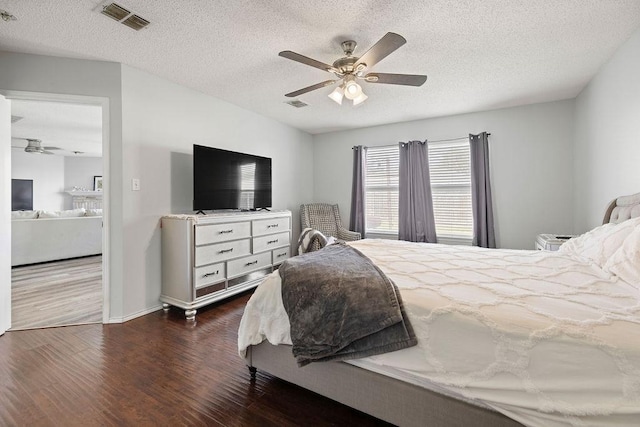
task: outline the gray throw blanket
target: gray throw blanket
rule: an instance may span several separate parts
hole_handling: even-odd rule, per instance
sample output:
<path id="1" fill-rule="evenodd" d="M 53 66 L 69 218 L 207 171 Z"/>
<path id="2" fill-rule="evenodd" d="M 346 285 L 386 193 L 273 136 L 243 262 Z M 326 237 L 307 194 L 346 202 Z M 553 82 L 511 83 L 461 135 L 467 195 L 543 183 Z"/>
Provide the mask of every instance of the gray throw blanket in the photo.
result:
<path id="1" fill-rule="evenodd" d="M 334 244 L 319 250 L 288 259 L 280 266 L 279 271 L 282 281 L 282 294 L 284 306 L 290 321 L 293 353 L 300 367 L 312 362 L 354 359 L 398 350 L 416 345 L 417 339 L 405 314 L 398 288 L 367 257 L 357 250 L 344 244 Z"/>

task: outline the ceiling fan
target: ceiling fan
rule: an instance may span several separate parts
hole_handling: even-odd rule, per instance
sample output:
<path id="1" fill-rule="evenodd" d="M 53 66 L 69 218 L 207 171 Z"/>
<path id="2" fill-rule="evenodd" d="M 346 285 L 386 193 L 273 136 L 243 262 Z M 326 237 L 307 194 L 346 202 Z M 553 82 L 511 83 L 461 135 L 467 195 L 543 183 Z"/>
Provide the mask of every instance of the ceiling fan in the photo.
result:
<path id="1" fill-rule="evenodd" d="M 41 145 L 42 141 L 38 139 L 26 138 L 18 138 L 20 139 L 24 139 L 28 142 L 26 147 L 12 146 L 14 148 L 24 148 L 25 152 L 33 154 L 47 154 L 51 155 L 55 153 L 48 150 L 60 150 L 60 147 L 44 147 Z"/>
<path id="2" fill-rule="evenodd" d="M 338 104 L 342 104 L 343 97 L 353 101 L 353 105 L 358 105 L 368 98 L 356 80 L 363 80 L 369 83 L 375 83 L 414 86 L 421 86 L 427 79 L 427 75 L 394 74 L 365 72 L 407 42 L 405 38 L 395 33 L 388 32 L 364 54 L 360 57 L 352 56 L 357 44 L 352 40 L 343 41 L 341 45 L 345 56 L 334 61 L 332 65 L 327 64 L 291 51 L 281 51 L 279 56 L 335 74 L 339 79 L 329 80 L 288 93 L 285 97 L 295 97 L 311 91 L 326 87 L 338 82 L 343 82 L 328 96 Z"/>

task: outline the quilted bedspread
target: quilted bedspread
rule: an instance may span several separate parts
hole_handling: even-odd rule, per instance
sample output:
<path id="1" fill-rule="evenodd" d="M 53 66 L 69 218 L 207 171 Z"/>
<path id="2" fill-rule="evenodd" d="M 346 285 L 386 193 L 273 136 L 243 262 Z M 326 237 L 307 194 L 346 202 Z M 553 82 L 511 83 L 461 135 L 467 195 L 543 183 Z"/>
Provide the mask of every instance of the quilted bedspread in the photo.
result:
<path id="1" fill-rule="evenodd" d="M 409 317 L 418 339 L 416 347 L 348 362 L 358 366 L 453 395 L 499 411 L 528 426 L 569 425 L 625 426 L 640 425 L 640 287 L 622 280 L 593 263 L 567 253 L 487 249 L 383 240 L 366 239 L 349 243 L 371 259 L 399 288 Z M 261 284 L 247 306 L 239 331 L 239 347 L 241 355 L 248 345 L 267 339 L 273 344 L 290 344 L 287 320 L 282 315 L 278 273 Z"/>

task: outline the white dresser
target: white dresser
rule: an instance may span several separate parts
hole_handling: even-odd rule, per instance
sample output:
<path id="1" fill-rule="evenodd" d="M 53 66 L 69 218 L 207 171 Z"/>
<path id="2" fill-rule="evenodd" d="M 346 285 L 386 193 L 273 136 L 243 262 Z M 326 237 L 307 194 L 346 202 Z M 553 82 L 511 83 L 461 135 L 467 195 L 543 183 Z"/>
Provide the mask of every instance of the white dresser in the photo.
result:
<path id="1" fill-rule="evenodd" d="M 262 278 L 290 256 L 291 228 L 291 211 L 272 211 L 270 212 L 248 212 L 216 213 L 208 215 L 170 215 L 162 218 L 162 288 L 160 299 L 165 310 L 171 305 L 183 308 L 187 319 L 191 320 L 195 319 L 196 309 L 203 306 L 257 286 Z"/>

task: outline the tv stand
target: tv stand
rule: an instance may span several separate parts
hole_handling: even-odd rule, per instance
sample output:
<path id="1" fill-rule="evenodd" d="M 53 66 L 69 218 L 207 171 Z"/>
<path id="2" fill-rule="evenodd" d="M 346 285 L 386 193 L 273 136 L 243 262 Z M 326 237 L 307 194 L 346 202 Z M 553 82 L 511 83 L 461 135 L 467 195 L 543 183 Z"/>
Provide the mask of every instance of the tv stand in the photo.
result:
<path id="1" fill-rule="evenodd" d="M 198 210 L 196 213 L 196 215 L 206 215 L 206 213 L 202 210 Z"/>
<path id="2" fill-rule="evenodd" d="M 187 320 L 194 320 L 198 308 L 226 298 L 257 286 L 266 275 L 277 269 L 282 262 L 291 256 L 291 211 L 274 211 L 270 212 L 228 212 L 205 215 L 167 215 L 162 218 L 162 290 L 160 298 L 163 304 L 163 309 L 168 310 L 171 305 L 184 309 Z"/>
<path id="3" fill-rule="evenodd" d="M 272 211 L 270 209 L 265 207 L 261 207 L 261 208 L 252 209 L 255 211 L 270 211 L 268 212 Z"/>

